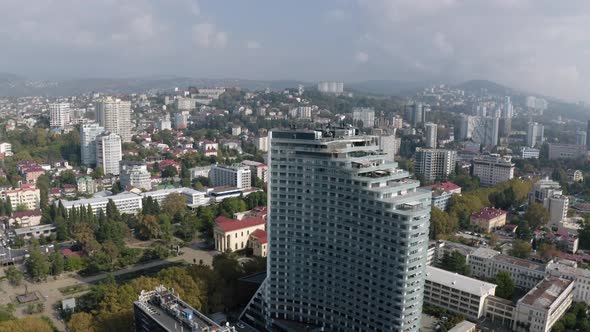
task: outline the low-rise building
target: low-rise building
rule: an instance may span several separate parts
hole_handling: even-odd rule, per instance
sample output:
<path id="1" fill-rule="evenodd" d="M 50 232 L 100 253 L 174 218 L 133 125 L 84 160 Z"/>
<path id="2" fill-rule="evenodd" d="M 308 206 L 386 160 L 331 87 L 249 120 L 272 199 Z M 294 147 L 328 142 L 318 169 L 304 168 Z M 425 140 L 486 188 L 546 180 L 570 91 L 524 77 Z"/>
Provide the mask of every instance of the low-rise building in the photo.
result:
<path id="1" fill-rule="evenodd" d="M 478 211 L 473 213 L 470 218 L 470 223 L 475 226 L 476 226 L 484 232 L 489 233 L 498 228 L 503 227 L 506 223 L 507 212 L 503 210 L 491 207 L 485 207 Z"/>
<path id="2" fill-rule="evenodd" d="M 584 179 L 583 172 L 580 170 L 569 169 L 567 172 L 569 182 L 576 183 L 583 182 Z"/>
<path id="3" fill-rule="evenodd" d="M 106 206 L 111 199 L 120 213 L 136 214 L 142 209 L 142 196 L 135 194 L 126 192 L 117 195 L 77 200 L 73 201 L 59 200 L 64 207 L 68 211 L 73 208 L 88 207 L 89 205 L 94 215 L 98 215 L 99 211 L 106 212 Z"/>
<path id="4" fill-rule="evenodd" d="M 521 151 L 521 158 L 526 159 L 538 159 L 540 155 L 540 150 L 535 148 L 529 147 L 523 147 Z"/>
<path id="5" fill-rule="evenodd" d="M 583 268 L 579 268 L 575 262 L 571 261 L 558 261 L 549 263 L 547 267 L 547 276 L 559 277 L 574 281 L 574 285 L 573 300 L 576 302 L 590 303 L 590 270 Z"/>
<path id="6" fill-rule="evenodd" d="M 19 228 L 24 227 L 30 227 L 40 225 L 42 217 L 42 214 L 40 210 L 33 210 L 31 211 L 15 211 L 9 219 L 8 221 L 10 227 L 15 227 Z"/>
<path id="7" fill-rule="evenodd" d="M 146 164 L 142 162 L 136 162 L 122 161 L 120 164 L 120 183 L 123 188 L 127 189 L 128 187 L 132 187 L 145 190 L 149 190 L 152 188 L 151 181 L 151 175 L 147 168 Z"/>
<path id="8" fill-rule="evenodd" d="M 265 226 L 266 222 L 264 218 L 256 217 L 237 220 L 220 216 L 215 219 L 214 231 L 215 249 L 222 252 L 229 250 L 235 251 L 244 249 L 248 247 L 248 242 L 252 233 L 258 229 L 265 230 Z"/>
<path id="9" fill-rule="evenodd" d="M 77 190 L 79 193 L 86 194 L 93 194 L 97 192 L 102 190 L 102 184 L 100 180 L 96 180 L 94 179 L 90 176 L 84 176 L 77 179 Z"/>
<path id="10" fill-rule="evenodd" d="M 190 179 L 192 180 L 200 177 L 209 178 L 209 174 L 211 169 L 211 166 L 202 166 L 200 167 L 196 167 L 189 169 L 190 175 Z"/>
<path id="11" fill-rule="evenodd" d="M 517 303 L 514 315 L 514 320 L 513 331 L 544 332 L 550 331 L 554 324 L 562 317 L 572 304 L 574 282 L 566 279 L 554 277 L 548 277 L 532 289 L 523 297 Z"/>
<path id="12" fill-rule="evenodd" d="M 253 255 L 260 257 L 267 257 L 268 247 L 267 232 L 261 229 L 256 229 L 250 236 L 249 243 L 251 248 L 253 249 Z"/>
<path id="13" fill-rule="evenodd" d="M 484 315 L 486 297 L 495 295 L 496 284 L 486 282 L 468 277 L 431 266 L 427 266 L 424 290 L 424 303 L 443 308 L 449 311 L 465 315 L 469 319 L 477 320 Z"/>
<path id="14" fill-rule="evenodd" d="M 467 260 L 472 276 L 477 278 L 481 278 L 489 280 L 494 279 L 500 271 L 508 271 L 517 287 L 527 290 L 532 288 L 545 277 L 546 265 L 527 260 L 506 255 L 491 249 L 481 247 L 473 251 L 469 256 Z"/>
<path id="15" fill-rule="evenodd" d="M 252 176 L 253 175 L 254 175 L 256 179 L 262 180 L 265 183 L 269 182 L 268 181 L 268 167 L 266 164 L 259 162 L 249 160 L 245 160 L 241 162 L 241 164 L 249 168 Z M 253 176 L 251 177 L 254 178 Z"/>
<path id="16" fill-rule="evenodd" d="M 23 239 L 40 238 L 41 236 L 48 237 L 56 231 L 56 227 L 53 225 L 47 224 L 49 225 L 40 225 L 31 227 L 17 228 L 12 231 L 12 235 L 18 237 L 22 237 Z"/>
<path id="17" fill-rule="evenodd" d="M 447 181 L 442 183 L 435 184 L 429 187 L 432 189 L 432 207 L 436 207 L 445 212 L 448 209 L 450 200 L 453 195 L 461 195 L 461 187 L 458 186 L 451 182 Z"/>
<path id="18" fill-rule="evenodd" d="M 588 152 L 586 147 L 587 146 L 583 145 L 563 144 L 549 143 L 549 156 L 548 156 L 550 160 L 560 159 L 581 158 L 579 157 L 588 158 Z"/>
<path id="19" fill-rule="evenodd" d="M 210 199 L 206 197 L 206 193 L 189 188 L 181 187 L 182 188 L 164 189 L 158 190 L 145 192 L 140 195 L 145 198 L 150 197 L 156 202 L 161 205 L 167 197 L 171 194 L 179 194 L 183 196 L 186 200 L 186 205 L 192 208 L 200 206 L 208 205 L 210 203 Z"/>
<path id="20" fill-rule="evenodd" d="M 24 208 L 27 210 L 36 210 L 40 209 L 40 190 L 34 186 L 30 185 L 23 185 L 20 189 L 8 190 L 0 192 L 0 197 L 5 201 L 10 198 L 11 207 L 14 212 L 20 207 Z"/>

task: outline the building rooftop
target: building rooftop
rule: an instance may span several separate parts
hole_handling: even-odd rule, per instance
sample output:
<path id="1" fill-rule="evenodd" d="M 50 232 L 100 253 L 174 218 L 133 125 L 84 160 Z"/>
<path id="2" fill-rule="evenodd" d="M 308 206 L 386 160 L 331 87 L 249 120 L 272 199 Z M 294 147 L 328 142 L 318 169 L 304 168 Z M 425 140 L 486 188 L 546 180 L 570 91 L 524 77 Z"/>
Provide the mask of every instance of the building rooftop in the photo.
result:
<path id="1" fill-rule="evenodd" d="M 233 219 L 222 216 L 215 218 L 215 223 L 219 228 L 225 232 L 228 232 L 250 227 L 259 226 L 265 226 L 265 220 L 261 217 L 255 217 L 238 220 Z"/>
<path id="2" fill-rule="evenodd" d="M 23 235 L 34 232 L 41 232 L 54 230 L 56 228 L 54 225 L 50 224 L 45 224 L 47 225 L 43 225 L 28 227 L 15 229 L 13 230 L 16 236 L 17 235 L 18 236 Z"/>
<path id="3" fill-rule="evenodd" d="M 512 265 L 514 265 L 533 270 L 541 271 L 541 272 L 545 271 L 545 265 L 528 260 L 514 257 L 502 254 L 500 254 L 493 257 L 494 260 Z"/>
<path id="4" fill-rule="evenodd" d="M 491 207 L 485 207 L 480 210 L 481 211 L 475 212 L 470 216 L 473 218 L 483 219 L 487 219 L 487 220 L 496 218 L 500 216 L 508 214 L 507 213 L 507 212 L 503 210 Z"/>
<path id="5" fill-rule="evenodd" d="M 249 235 L 256 238 L 257 238 L 259 243 L 261 244 L 265 244 L 268 242 L 267 239 L 267 232 L 261 229 L 258 229 L 256 230 Z"/>
<path id="6" fill-rule="evenodd" d="M 225 332 L 233 332 L 237 331 L 233 327 L 227 326 L 222 327 L 183 301 L 174 293 L 173 289 L 169 290 L 161 285 L 152 291 L 142 291 L 134 305 L 140 309 L 151 318 L 170 331 L 182 330 L 200 332 L 210 331 Z"/>
<path id="7" fill-rule="evenodd" d="M 479 257 L 484 258 L 490 259 L 496 257 L 494 256 L 500 255 L 500 252 L 487 248 L 481 247 L 476 249 L 471 253 L 471 256 Z"/>
<path id="8" fill-rule="evenodd" d="M 138 199 L 142 198 L 139 195 L 127 192 L 126 192 L 111 196 L 101 197 L 97 197 L 77 200 L 73 201 L 61 200 L 60 201 L 65 208 L 77 207 L 83 205 L 85 206 L 94 204 L 107 202 L 111 199 L 115 201 L 115 200 L 134 199 L 132 198 Z"/>
<path id="9" fill-rule="evenodd" d="M 519 303 L 523 303 L 539 309 L 548 309 L 563 292 L 573 281 L 555 277 L 550 277 L 543 280 L 527 293 L 524 297 L 519 300 Z"/>
<path id="10" fill-rule="evenodd" d="M 32 217 L 41 216 L 42 214 L 41 210 L 28 210 L 26 211 L 17 211 L 13 212 L 12 217 L 15 218 Z"/>
<path id="11" fill-rule="evenodd" d="M 430 266 L 426 266 L 426 280 L 435 283 L 472 294 L 480 296 L 486 294 L 495 293 L 496 284 L 494 284 L 468 277 L 462 275 L 457 273 L 451 272 L 438 268 Z"/>
<path id="12" fill-rule="evenodd" d="M 464 320 L 457 324 L 456 326 L 449 330 L 449 332 L 464 332 L 475 331 L 476 327 L 476 324 L 466 320 Z"/>
<path id="13" fill-rule="evenodd" d="M 458 190 L 456 189 L 461 189 L 461 187 L 449 181 L 445 181 L 447 182 L 438 183 L 431 186 L 432 189 L 435 190 L 441 190 L 446 192 L 451 191 Z"/>

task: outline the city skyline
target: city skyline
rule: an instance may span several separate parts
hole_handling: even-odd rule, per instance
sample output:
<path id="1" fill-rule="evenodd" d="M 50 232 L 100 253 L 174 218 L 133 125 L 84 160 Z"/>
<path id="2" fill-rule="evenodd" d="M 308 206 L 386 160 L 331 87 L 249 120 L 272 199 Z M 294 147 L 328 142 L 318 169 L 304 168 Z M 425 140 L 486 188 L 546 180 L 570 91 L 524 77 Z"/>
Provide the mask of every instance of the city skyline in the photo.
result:
<path id="1" fill-rule="evenodd" d="M 194 77 L 228 77 L 273 80 L 286 78 L 308 81 L 330 79 L 348 82 L 361 80 L 388 79 L 407 81 L 442 81 L 457 82 L 472 79 L 490 79 L 513 87 L 571 100 L 588 100 L 583 88 L 586 84 L 585 73 L 590 69 L 584 60 L 586 36 L 584 18 L 590 10 L 590 5 L 578 0 L 565 8 L 549 1 L 503 0 L 469 3 L 454 0 L 436 1 L 343 1 L 314 3 L 313 10 L 304 2 L 289 4 L 266 1 L 255 4 L 180 0 L 166 3 L 144 0 L 121 3 L 105 0 L 83 5 L 72 1 L 48 2 L 39 1 L 25 8 L 16 1 L 3 2 L 0 6 L 0 37 L 6 41 L 5 55 L 0 62 L 0 71 L 38 78 L 129 77 L 161 75 L 176 75 Z"/>

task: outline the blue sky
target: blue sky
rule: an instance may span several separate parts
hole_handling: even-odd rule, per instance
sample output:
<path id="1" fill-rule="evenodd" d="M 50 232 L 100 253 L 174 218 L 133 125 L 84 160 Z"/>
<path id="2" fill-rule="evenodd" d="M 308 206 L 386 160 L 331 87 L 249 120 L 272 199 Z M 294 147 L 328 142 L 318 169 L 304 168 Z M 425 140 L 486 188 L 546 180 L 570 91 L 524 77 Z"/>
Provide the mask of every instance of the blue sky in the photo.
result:
<path id="1" fill-rule="evenodd" d="M 458 81 L 473 79 L 490 79 L 518 88 L 564 98 L 589 100 L 587 94 L 590 47 L 590 1 L 516 0 L 324 0 L 271 1 L 267 0 L 30 0 L 1 0 L 0 5 L 0 71 L 42 78 L 150 76 L 155 75 L 176 75 L 214 78 L 295 79 L 312 81 L 326 79 L 353 81 L 372 79 Z"/>

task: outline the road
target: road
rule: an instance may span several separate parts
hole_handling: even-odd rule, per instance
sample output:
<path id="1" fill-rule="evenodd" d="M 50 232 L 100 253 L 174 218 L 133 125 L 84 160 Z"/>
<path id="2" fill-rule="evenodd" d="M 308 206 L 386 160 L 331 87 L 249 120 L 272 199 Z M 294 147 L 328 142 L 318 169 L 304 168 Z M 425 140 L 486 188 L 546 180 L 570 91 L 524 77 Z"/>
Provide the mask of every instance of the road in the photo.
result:
<path id="1" fill-rule="evenodd" d="M 25 293 L 25 287 L 31 292 L 35 292 L 42 297 L 44 304 L 44 311 L 36 316 L 43 315 L 49 317 L 60 331 L 65 331 L 65 327 L 64 323 L 53 309 L 54 305 L 58 303 L 60 304 L 63 299 L 72 297 L 72 295 L 64 295 L 58 290 L 62 288 L 77 285 L 89 285 L 97 282 L 107 277 L 108 273 L 104 273 L 87 277 L 81 277 L 75 273 L 66 273 L 56 278 L 50 277 L 46 282 L 38 283 L 33 283 L 23 280 L 23 284 L 17 287 L 13 287 L 5 280 L 0 283 L 1 291 L 0 304 L 5 305 L 15 301 L 17 295 Z M 206 251 L 199 249 L 199 244 L 194 244 L 189 247 L 181 248 L 181 255 L 172 257 L 165 260 L 152 261 L 144 264 L 139 264 L 110 273 L 116 276 L 151 268 L 174 262 L 185 261 L 190 263 L 202 261 L 205 264 L 210 265 L 217 252 L 211 251 Z M 27 305 L 17 308 L 15 315 L 18 317 L 23 317 L 27 315 L 24 311 Z"/>

